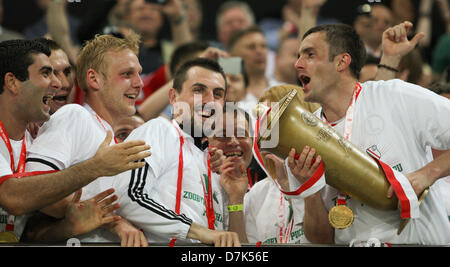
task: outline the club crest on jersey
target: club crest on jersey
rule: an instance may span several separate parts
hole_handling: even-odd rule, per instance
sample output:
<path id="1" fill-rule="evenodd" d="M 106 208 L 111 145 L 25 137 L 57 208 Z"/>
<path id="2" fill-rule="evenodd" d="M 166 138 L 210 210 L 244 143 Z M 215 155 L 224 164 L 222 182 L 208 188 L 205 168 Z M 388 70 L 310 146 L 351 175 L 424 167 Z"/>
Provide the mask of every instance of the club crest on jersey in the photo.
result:
<path id="1" fill-rule="evenodd" d="M 378 158 L 376 159 L 380 159 L 381 157 L 381 153 L 378 149 L 376 145 L 374 145 L 370 146 L 370 147 L 366 149 L 366 151 L 369 155 L 373 155 L 371 156 Z"/>

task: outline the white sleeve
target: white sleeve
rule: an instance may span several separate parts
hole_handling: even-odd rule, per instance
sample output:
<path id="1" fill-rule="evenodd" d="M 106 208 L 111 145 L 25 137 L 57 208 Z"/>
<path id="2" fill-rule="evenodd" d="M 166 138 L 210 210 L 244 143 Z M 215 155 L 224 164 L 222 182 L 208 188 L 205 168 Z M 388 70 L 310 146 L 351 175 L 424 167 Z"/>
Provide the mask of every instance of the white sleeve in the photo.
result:
<path id="1" fill-rule="evenodd" d="M 0 184 L 5 180 L 1 178 L 4 177 L 4 176 L 13 174 L 11 170 L 11 168 L 4 159 L 2 155 L 0 155 Z"/>
<path id="2" fill-rule="evenodd" d="M 148 180 L 155 179 L 154 173 L 147 162 L 143 168 L 125 172 L 115 176 L 113 184 L 115 191 L 119 198 L 120 207 L 116 213 L 142 229 L 147 236 L 155 235 L 169 238 L 186 239 L 192 220 L 183 214 L 178 215 L 172 210 L 166 208 L 149 197 L 151 188 L 148 185 Z"/>
<path id="3" fill-rule="evenodd" d="M 399 123 L 408 123 L 417 139 L 416 141 L 424 147 L 429 146 L 435 149 L 442 150 L 446 150 L 450 149 L 450 100 L 444 97 L 440 96 L 425 88 L 398 80 L 387 81 L 389 92 L 389 97 L 397 100 L 398 116 L 407 116 L 408 120 L 399 120 Z"/>
<path id="4" fill-rule="evenodd" d="M 50 120 L 45 123 L 39 130 L 38 135 L 28 150 L 26 171 L 36 171 L 51 169 L 55 169 L 55 165 L 59 169 L 65 169 L 76 163 L 91 157 L 92 152 L 90 148 L 95 146 L 96 139 L 91 137 L 93 133 L 89 124 L 90 114 L 81 106 L 73 104 L 63 107 L 51 116 Z"/>
<path id="5" fill-rule="evenodd" d="M 254 211 L 252 208 L 254 204 L 253 201 L 253 197 L 252 190 L 249 191 L 249 192 L 245 194 L 244 199 L 244 209 L 245 227 L 246 233 L 248 240 L 249 243 L 255 243 L 262 240 L 257 240 L 258 235 L 257 232 L 257 228 Z"/>
<path id="6" fill-rule="evenodd" d="M 159 237 L 170 238 L 185 239 L 192 223 L 192 219 L 188 218 L 183 214 L 179 215 L 172 210 L 157 202 L 152 197 L 152 189 L 161 177 L 168 167 L 168 159 L 177 157 L 176 153 L 166 141 L 172 126 L 165 121 L 156 119 L 147 122 L 143 125 L 132 132 L 125 141 L 134 140 L 144 140 L 151 148 L 152 155 L 145 159 L 145 166 L 142 168 L 125 172 L 114 177 L 113 185 L 119 198 L 120 207 L 117 213 L 143 230 L 149 236 L 154 235 Z"/>

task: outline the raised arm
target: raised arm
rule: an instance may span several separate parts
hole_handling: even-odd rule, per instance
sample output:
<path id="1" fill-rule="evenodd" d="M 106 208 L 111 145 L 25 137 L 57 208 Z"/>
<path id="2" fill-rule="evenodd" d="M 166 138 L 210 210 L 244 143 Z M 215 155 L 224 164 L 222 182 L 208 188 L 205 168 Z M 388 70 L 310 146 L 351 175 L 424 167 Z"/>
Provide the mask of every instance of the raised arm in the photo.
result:
<path id="1" fill-rule="evenodd" d="M 225 162 L 221 166 L 221 174 L 220 183 L 227 193 L 229 201 L 228 203 L 228 207 L 236 207 L 236 209 L 229 210 L 229 230 L 238 233 L 240 241 L 243 243 L 248 243 L 248 241 L 245 229 L 245 224 L 243 206 L 245 194 L 248 188 L 248 179 L 245 173 L 245 169 L 241 161 L 237 156 L 235 156 L 226 158 Z"/>
<path id="2" fill-rule="evenodd" d="M 73 45 L 70 34 L 70 29 L 67 15 L 66 6 L 67 5 L 66 1 L 48 1 L 48 4 L 46 12 L 46 20 L 49 32 L 53 40 L 61 46 L 68 56 L 71 62 L 76 63 L 78 54 L 78 48 Z"/>
<path id="3" fill-rule="evenodd" d="M 406 21 L 393 27 L 388 28 L 383 32 L 382 39 L 382 55 L 375 79 L 376 80 L 387 80 L 396 78 L 396 75 L 399 69 L 397 69 L 402 58 L 404 56 L 414 49 L 418 43 L 425 35 L 423 32 L 418 33 L 410 40 L 408 40 L 407 35 L 408 31 L 414 26 L 411 22 Z"/>
<path id="4" fill-rule="evenodd" d="M 192 33 L 191 32 L 186 17 L 186 11 L 181 0 L 168 0 L 167 4 L 162 6 L 162 12 L 168 17 L 170 24 L 172 32 L 172 37 L 175 47 L 177 47 L 183 44 L 193 41 Z"/>

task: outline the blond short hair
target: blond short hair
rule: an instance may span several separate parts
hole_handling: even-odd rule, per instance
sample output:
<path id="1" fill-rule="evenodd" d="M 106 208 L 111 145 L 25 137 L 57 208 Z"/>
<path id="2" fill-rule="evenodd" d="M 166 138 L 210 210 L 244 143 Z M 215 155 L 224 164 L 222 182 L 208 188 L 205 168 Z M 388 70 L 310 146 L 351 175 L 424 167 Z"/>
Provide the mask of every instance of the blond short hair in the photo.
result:
<path id="1" fill-rule="evenodd" d="M 138 55 L 139 51 L 140 35 L 130 31 L 125 38 L 120 38 L 109 35 L 96 35 L 93 39 L 86 42 L 80 52 L 77 62 L 77 79 L 79 87 L 84 91 L 87 92 L 88 86 L 86 76 L 86 74 L 90 68 L 100 73 L 105 76 L 105 71 L 107 68 L 107 64 L 105 60 L 105 54 L 110 51 L 115 52 L 120 51 L 125 49 L 129 49 Z"/>

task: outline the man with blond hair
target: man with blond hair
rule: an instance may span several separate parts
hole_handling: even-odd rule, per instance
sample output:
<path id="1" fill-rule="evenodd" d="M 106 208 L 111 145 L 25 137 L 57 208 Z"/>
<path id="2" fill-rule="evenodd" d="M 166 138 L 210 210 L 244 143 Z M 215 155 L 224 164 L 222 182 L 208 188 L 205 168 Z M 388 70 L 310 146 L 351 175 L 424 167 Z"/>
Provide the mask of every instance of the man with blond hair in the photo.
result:
<path id="1" fill-rule="evenodd" d="M 125 116 L 130 116 L 136 112 L 134 105 L 135 101 L 143 85 L 140 75 L 142 68 L 137 58 L 139 43 L 139 36 L 131 32 L 126 38 L 122 39 L 107 35 L 98 35 L 92 40 L 88 41 L 81 51 L 78 60 L 78 67 L 77 77 L 79 85 L 86 93 L 86 100 L 83 106 L 73 104 L 65 105 L 52 115 L 49 121 L 40 128 L 38 135 L 29 150 L 27 161 L 27 168 L 31 171 L 39 171 L 55 169 L 62 170 L 92 157 L 108 132 L 113 132 L 112 126 Z M 132 246 L 147 245 L 147 241 L 141 232 L 122 218 L 121 220 L 107 225 L 108 231 L 101 227 L 85 235 L 79 237 L 82 242 L 93 242 L 116 241 L 119 235 L 122 245 Z M 94 196 L 110 187 L 109 177 L 99 179 L 83 188 L 83 199 Z M 64 200 L 56 203 L 41 210 L 45 214 L 57 218 L 63 217 L 68 204 L 72 199 L 71 195 Z M 149 148 L 144 144 L 142 148 Z M 130 157 L 127 153 L 123 157 Z"/>
<path id="2" fill-rule="evenodd" d="M 33 40 L 8 40 L 0 43 L 0 134 L 1 138 L 0 147 L 0 240 L 4 240 L 5 235 L 17 239 L 21 238 L 23 230 L 28 219 L 28 213 L 42 208 L 54 202 L 62 199 L 68 195 L 93 181 L 98 177 L 115 174 L 140 165 L 133 162 L 143 157 L 126 158 L 122 156 L 128 149 L 144 143 L 139 142 L 109 146 L 108 137 L 91 157 L 60 172 L 42 173 L 30 173 L 26 168 L 25 162 L 27 150 L 32 142 L 32 137 L 26 129 L 29 123 L 38 123 L 46 121 L 50 118 L 50 107 L 51 97 L 61 84 L 54 74 L 54 70 L 50 59 L 51 53 L 50 49 L 44 45 Z M 137 149 L 133 154 L 141 151 Z M 12 241 L 9 237 L 8 241 Z"/>

